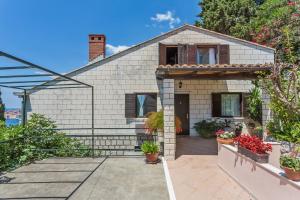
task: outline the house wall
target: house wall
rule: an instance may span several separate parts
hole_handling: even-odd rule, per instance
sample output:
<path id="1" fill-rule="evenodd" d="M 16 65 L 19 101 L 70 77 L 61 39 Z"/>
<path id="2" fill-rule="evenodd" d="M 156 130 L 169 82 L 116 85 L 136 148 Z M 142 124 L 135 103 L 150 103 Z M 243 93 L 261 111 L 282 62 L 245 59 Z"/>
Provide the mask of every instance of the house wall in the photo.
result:
<path id="1" fill-rule="evenodd" d="M 180 80 L 175 80 L 175 94 L 189 94 L 190 112 L 190 135 L 196 136 L 198 134 L 193 127 L 195 123 L 203 120 L 212 118 L 212 93 L 225 92 L 248 92 L 252 87 L 251 81 L 231 80 L 182 80 L 182 88 L 178 87 Z M 237 117 L 235 118 L 229 118 L 230 121 L 235 122 L 240 122 L 244 123 L 244 128 L 243 132 L 246 133 L 248 132 L 244 122 L 246 122 L 243 117 Z"/>
<path id="2" fill-rule="evenodd" d="M 162 89 L 162 82 L 156 79 L 155 72 L 158 65 L 158 46 L 159 42 L 167 44 L 187 43 L 191 44 L 200 43 L 217 43 L 230 45 L 230 64 L 237 64 L 271 63 L 274 59 L 273 51 L 249 44 L 241 42 L 221 36 L 189 30 L 185 30 L 162 40 L 156 39 L 156 42 L 142 47 L 137 50 L 124 55 L 103 64 L 95 63 L 93 68 L 79 73 L 71 77 L 94 86 L 95 112 L 95 128 L 108 127 L 112 128 L 121 127 L 140 127 L 143 123 L 143 119 L 125 119 L 125 93 L 159 93 Z M 57 122 L 60 128 L 91 128 L 91 89 L 85 89 L 75 89 L 43 90 L 31 94 L 27 105 L 28 115 L 33 112 L 44 114 Z M 209 94 L 213 91 L 243 91 L 248 90 L 250 86 L 248 81 L 184 81 L 184 85 L 182 90 L 176 89 L 176 92 L 190 92 L 191 96 L 191 108 L 192 118 L 191 123 L 210 116 L 210 99 Z M 96 130 L 96 134 L 135 134 L 138 130 Z M 78 133 L 91 134 L 90 130 L 74 131 L 72 133 Z M 161 94 L 158 98 L 158 109 L 161 109 Z"/>

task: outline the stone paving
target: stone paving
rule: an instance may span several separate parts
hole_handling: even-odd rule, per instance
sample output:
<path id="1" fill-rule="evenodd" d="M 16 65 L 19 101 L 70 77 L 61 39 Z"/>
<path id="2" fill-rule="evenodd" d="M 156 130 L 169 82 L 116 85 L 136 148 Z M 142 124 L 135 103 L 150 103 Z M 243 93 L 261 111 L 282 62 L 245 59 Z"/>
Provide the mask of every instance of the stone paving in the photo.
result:
<path id="1" fill-rule="evenodd" d="M 9 173 L 1 175 L 1 180 L 7 180 L 0 184 L 0 199 L 73 199 L 86 200 L 127 199 L 168 199 L 168 193 L 163 170 L 162 164 L 154 165 L 146 165 L 143 157 L 123 157 L 115 158 L 99 158 L 95 159 L 89 158 L 53 158 L 36 162 L 29 165 L 21 167 Z"/>
<path id="2" fill-rule="evenodd" d="M 217 165 L 217 149 L 218 147 L 215 139 L 203 139 L 199 137 L 177 137 L 176 157 L 177 157 L 175 161 L 167 161 L 176 197 L 177 200 L 201 200 L 199 199 L 208 200 L 252 200 L 253 198 L 238 184 L 220 169 Z"/>

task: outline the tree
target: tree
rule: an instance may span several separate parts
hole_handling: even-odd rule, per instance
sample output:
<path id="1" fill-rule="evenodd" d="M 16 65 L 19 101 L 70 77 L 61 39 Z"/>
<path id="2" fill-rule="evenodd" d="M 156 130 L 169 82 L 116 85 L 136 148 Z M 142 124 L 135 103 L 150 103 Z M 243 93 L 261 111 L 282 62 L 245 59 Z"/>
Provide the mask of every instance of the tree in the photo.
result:
<path id="1" fill-rule="evenodd" d="M 299 63 L 300 59 L 300 0 L 266 0 L 258 9 L 255 17 L 251 20 L 250 28 L 252 31 L 252 41 L 260 44 L 265 45 L 272 47 L 276 49 L 276 57 L 278 61 L 282 62 Z M 291 56 L 294 58 L 291 60 Z"/>
<path id="2" fill-rule="evenodd" d="M 256 10 L 257 6 L 254 0 L 204 0 L 199 3 L 199 5 L 203 11 L 197 16 L 201 18 L 197 22 L 196 20 L 196 25 L 207 29 L 226 34 L 246 39 L 250 39 L 250 30 L 248 24 L 250 23 L 250 19 L 256 14 Z"/>
<path id="3" fill-rule="evenodd" d="M 0 91 L 0 121 L 5 121 L 4 112 L 5 114 L 5 106 L 3 102 L 2 103 L 1 93 L 1 89 Z"/>
<path id="4" fill-rule="evenodd" d="M 271 99 L 270 106 L 272 113 L 272 120 L 267 123 L 267 128 L 273 137 L 280 141 L 285 141 L 289 143 L 289 151 L 294 151 L 300 143 L 300 100 L 299 102 L 300 94 L 300 67 L 296 65 L 282 64 L 275 64 L 272 70 L 271 74 L 264 77 L 261 81 L 261 87 L 265 89 L 268 93 Z"/>

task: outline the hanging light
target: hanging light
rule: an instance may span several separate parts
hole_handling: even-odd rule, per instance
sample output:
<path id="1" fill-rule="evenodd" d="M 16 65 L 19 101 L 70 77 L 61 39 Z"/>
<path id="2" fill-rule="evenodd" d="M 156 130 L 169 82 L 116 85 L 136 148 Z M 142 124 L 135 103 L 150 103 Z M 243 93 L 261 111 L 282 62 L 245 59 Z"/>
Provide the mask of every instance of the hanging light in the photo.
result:
<path id="1" fill-rule="evenodd" d="M 183 84 L 181 80 L 179 83 L 179 88 L 182 88 L 182 84 Z"/>

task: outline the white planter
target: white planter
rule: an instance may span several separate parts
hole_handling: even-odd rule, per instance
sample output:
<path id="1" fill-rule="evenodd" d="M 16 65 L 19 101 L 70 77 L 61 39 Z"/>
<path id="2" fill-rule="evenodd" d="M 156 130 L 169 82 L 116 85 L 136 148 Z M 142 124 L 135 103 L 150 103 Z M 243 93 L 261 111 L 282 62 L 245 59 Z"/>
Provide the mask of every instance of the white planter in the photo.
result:
<path id="1" fill-rule="evenodd" d="M 229 145 L 219 145 L 218 159 L 218 163 L 219 167 L 235 180 L 253 196 L 259 200 L 282 200 L 286 199 L 293 200 L 299 200 L 300 192 L 300 182 L 291 181 L 284 176 L 284 171 L 281 169 L 275 167 L 269 163 L 258 163 L 245 156 L 244 156 L 237 152 L 237 148 Z"/>

